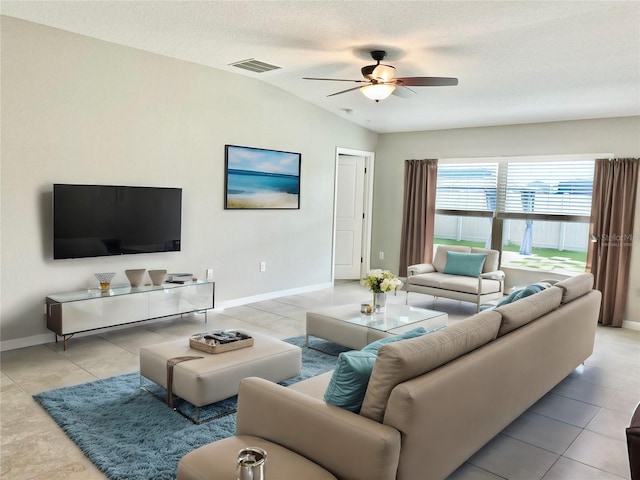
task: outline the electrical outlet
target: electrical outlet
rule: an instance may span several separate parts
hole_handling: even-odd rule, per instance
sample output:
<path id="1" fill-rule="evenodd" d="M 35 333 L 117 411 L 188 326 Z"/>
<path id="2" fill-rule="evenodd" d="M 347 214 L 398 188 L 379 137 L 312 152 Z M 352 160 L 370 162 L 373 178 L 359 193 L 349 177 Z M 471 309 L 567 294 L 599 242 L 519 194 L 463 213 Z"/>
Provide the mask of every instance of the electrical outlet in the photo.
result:
<path id="1" fill-rule="evenodd" d="M 213 281 L 213 268 L 210 268 L 206 269 L 206 277 L 207 281 Z"/>
<path id="2" fill-rule="evenodd" d="M 266 262 L 262 261 L 260 263 L 260 272 L 265 272 L 266 270 Z"/>
<path id="3" fill-rule="evenodd" d="M 379 251 L 379 259 L 382 260 L 384 259 L 384 253 L 383 251 Z"/>

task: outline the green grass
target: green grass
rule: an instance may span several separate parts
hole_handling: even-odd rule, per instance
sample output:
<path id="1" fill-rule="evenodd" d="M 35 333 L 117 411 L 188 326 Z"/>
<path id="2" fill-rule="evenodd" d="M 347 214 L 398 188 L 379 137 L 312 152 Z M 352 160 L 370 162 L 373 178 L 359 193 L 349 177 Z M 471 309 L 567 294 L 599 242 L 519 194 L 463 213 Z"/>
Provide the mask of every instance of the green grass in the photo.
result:
<path id="1" fill-rule="evenodd" d="M 539 257 L 548 258 L 561 257 L 566 259 L 584 263 L 586 263 L 587 253 L 585 252 L 570 251 L 566 250 L 562 251 L 556 249 L 538 248 L 534 247 L 531 252 Z M 485 244 L 484 242 L 463 241 L 457 241 L 448 239 L 436 238 L 433 242 L 437 244 L 454 245 L 461 245 L 473 247 L 484 248 Z M 503 251 L 518 252 L 521 247 L 518 245 L 515 244 L 511 245 L 503 245 Z"/>
<path id="2" fill-rule="evenodd" d="M 550 258 L 557 257 L 561 257 L 572 260 L 582 262 L 586 262 L 587 256 L 587 252 L 581 252 L 565 250 L 562 251 L 555 249 L 537 248 L 532 248 L 532 253 L 541 257 Z M 521 247 L 518 245 L 503 245 L 503 251 L 518 252 Z"/>
<path id="3" fill-rule="evenodd" d="M 484 248 L 485 244 L 484 242 L 463 241 L 449 240 L 451 239 L 434 238 L 434 244 L 455 245 L 468 246 L 473 247 Z"/>

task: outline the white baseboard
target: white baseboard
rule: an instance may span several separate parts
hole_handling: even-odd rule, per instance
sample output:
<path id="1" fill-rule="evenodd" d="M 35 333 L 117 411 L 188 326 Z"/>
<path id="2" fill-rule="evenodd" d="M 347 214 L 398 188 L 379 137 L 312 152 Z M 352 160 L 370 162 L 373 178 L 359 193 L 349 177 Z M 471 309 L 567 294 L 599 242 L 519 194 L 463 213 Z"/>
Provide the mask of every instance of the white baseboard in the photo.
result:
<path id="1" fill-rule="evenodd" d="M 0 341 L 0 351 L 5 351 L 28 347 L 38 345 L 49 343 L 55 340 L 54 332 L 50 332 L 48 333 L 15 339 L 7 340 Z"/>
<path id="2" fill-rule="evenodd" d="M 247 304 L 274 299 L 286 296 L 295 295 L 306 293 L 333 287 L 333 282 L 326 283 L 268 293 L 235 299 L 219 303 L 215 307 L 212 311 L 224 311 L 224 309 Z M 42 334 L 14 339 L 0 341 L 0 352 L 39 345 L 50 343 L 56 340 L 53 332 L 49 332 Z M 92 331 L 76 333 L 73 337 L 81 337 L 128 328 L 133 324 L 126 324 Z M 143 323 L 152 323 L 164 321 L 167 318 L 145 320 Z M 134 324 L 139 325 L 140 321 Z"/>
<path id="3" fill-rule="evenodd" d="M 626 328 L 632 330 L 640 331 L 640 322 L 636 321 L 632 321 L 624 320 L 622 324 L 622 328 Z"/>
<path id="4" fill-rule="evenodd" d="M 240 298 L 222 302 L 215 307 L 214 311 L 224 310 L 224 309 L 262 301 L 270 300 L 286 296 L 296 295 L 315 291 L 330 288 L 334 285 L 331 281 L 330 282 L 303 287 L 273 292 L 247 297 Z"/>

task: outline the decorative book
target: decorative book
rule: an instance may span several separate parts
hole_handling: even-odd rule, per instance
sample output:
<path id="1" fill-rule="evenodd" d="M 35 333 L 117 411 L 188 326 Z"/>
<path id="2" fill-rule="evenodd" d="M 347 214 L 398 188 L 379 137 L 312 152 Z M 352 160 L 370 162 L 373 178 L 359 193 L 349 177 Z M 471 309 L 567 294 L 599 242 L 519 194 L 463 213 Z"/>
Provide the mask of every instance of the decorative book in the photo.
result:
<path id="1" fill-rule="evenodd" d="M 173 273 L 167 275 L 167 283 L 177 283 L 182 284 L 190 282 L 193 280 L 193 274 L 185 273 Z"/>

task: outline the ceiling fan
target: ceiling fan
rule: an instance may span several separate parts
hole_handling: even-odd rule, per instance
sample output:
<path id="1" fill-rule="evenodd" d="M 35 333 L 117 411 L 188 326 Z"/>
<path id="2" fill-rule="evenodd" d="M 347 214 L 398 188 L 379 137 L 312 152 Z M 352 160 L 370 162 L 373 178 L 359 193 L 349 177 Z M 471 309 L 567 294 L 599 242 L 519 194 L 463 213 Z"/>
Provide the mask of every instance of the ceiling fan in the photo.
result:
<path id="1" fill-rule="evenodd" d="M 406 77 L 394 78 L 395 67 L 389 65 L 385 65 L 380 63 L 386 56 L 386 51 L 380 50 L 375 50 L 370 52 L 372 57 L 377 63 L 374 65 L 363 66 L 361 70 L 364 80 L 355 80 L 305 77 L 303 79 L 311 80 L 334 81 L 340 81 L 361 83 L 365 85 L 355 87 L 328 95 L 329 97 L 360 89 L 363 94 L 369 98 L 378 102 L 386 98 L 393 93 L 398 96 L 403 97 L 411 96 L 417 92 L 408 87 L 431 86 L 454 86 L 458 84 L 458 79 L 449 77 Z"/>

